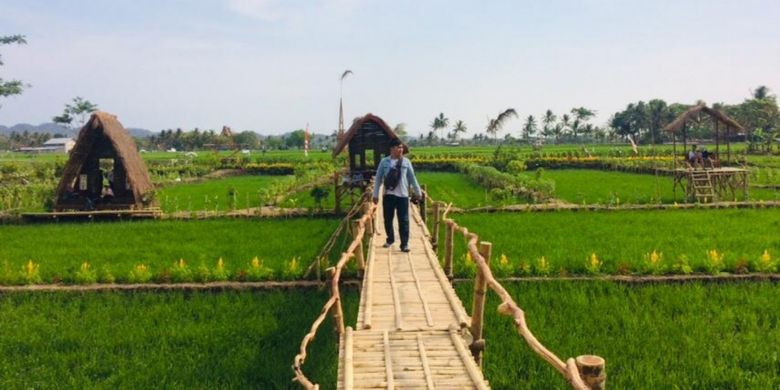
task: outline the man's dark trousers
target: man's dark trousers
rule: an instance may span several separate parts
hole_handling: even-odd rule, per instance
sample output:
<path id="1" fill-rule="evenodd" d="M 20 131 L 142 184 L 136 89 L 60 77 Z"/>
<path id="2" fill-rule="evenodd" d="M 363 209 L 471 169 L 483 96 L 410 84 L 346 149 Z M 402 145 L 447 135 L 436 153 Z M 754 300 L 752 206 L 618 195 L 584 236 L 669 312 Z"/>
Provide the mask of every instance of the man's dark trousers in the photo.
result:
<path id="1" fill-rule="evenodd" d="M 408 248 L 409 230 L 409 197 L 398 197 L 394 195 L 383 195 L 383 211 L 385 230 L 387 237 L 386 242 L 392 244 L 394 240 L 393 222 L 394 212 L 397 212 L 397 215 L 399 223 L 399 231 L 401 243 L 401 248 Z"/>

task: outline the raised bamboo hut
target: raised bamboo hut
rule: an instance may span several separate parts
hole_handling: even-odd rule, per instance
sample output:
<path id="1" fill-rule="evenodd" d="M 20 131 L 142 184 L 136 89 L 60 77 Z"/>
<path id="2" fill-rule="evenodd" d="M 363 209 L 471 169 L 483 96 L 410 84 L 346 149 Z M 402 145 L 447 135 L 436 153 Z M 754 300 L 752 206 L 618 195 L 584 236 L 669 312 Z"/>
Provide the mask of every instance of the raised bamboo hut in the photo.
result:
<path id="1" fill-rule="evenodd" d="M 55 212 L 67 210 L 82 211 L 113 210 L 142 210 L 154 206 L 153 192 L 154 188 L 145 164 L 140 155 L 132 138 L 114 115 L 104 112 L 95 112 L 81 129 L 56 191 Z"/>
<path id="2" fill-rule="evenodd" d="M 727 161 L 731 161 L 730 140 L 731 135 L 737 132 L 745 132 L 744 128 L 737 122 L 720 111 L 716 109 L 707 107 L 703 102 L 690 108 L 681 114 L 673 121 L 664 127 L 664 131 L 671 133 L 673 140 L 673 148 L 676 157 L 676 145 L 678 136 L 681 138 L 684 151 L 687 151 L 688 135 L 688 123 L 693 120 L 701 122 L 702 115 L 709 117 L 713 124 L 716 148 L 715 152 L 718 158 L 720 158 L 720 143 L 725 140 L 727 151 Z"/>
<path id="3" fill-rule="evenodd" d="M 383 119 L 378 116 L 369 113 L 364 116 L 355 119 L 352 125 L 335 147 L 332 154 L 334 158 L 347 149 L 349 169 L 347 175 L 335 177 L 336 212 L 340 212 L 341 200 L 349 193 L 354 204 L 374 175 L 381 159 L 390 154 L 390 141 L 394 139 L 400 139 L 387 124 Z M 405 147 L 405 153 L 409 149 Z"/>
<path id="4" fill-rule="evenodd" d="M 747 199 L 748 177 L 747 170 L 734 167 L 721 167 L 720 144 L 725 140 L 726 148 L 726 165 L 731 161 L 730 137 L 737 132 L 745 132 L 744 128 L 737 122 L 720 111 L 700 103 L 690 108 L 681 114 L 673 121 L 665 127 L 664 131 L 671 133 L 673 142 L 673 165 L 672 172 L 674 179 L 674 194 L 676 199 L 678 185 L 686 195 L 686 199 L 707 202 L 718 200 L 737 200 L 740 191 L 743 199 Z M 703 162 L 700 167 L 695 163 L 678 164 L 677 145 L 678 135 L 682 141 L 684 154 L 687 155 L 688 145 L 688 125 L 692 120 L 700 123 L 708 118 L 712 121 L 715 141 L 715 151 L 708 168 Z"/>

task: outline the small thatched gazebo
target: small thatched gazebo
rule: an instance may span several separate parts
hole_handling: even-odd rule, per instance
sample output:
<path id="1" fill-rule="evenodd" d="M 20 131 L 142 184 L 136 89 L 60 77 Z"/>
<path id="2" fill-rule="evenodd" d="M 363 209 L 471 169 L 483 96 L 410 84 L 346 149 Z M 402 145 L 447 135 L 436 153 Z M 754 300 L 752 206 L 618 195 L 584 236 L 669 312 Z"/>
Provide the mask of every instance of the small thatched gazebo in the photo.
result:
<path id="1" fill-rule="evenodd" d="M 742 191 L 742 198 L 746 200 L 748 196 L 748 171 L 737 167 L 721 167 L 720 162 L 720 140 L 725 139 L 727 150 L 726 162 L 731 161 L 730 135 L 737 131 L 744 132 L 744 128 L 738 123 L 718 110 L 708 107 L 704 104 L 700 103 L 685 111 L 663 129 L 673 135 L 673 167 L 671 172 L 674 178 L 673 191 L 676 199 L 678 185 L 686 195 L 687 200 L 696 200 L 700 202 L 709 202 L 717 200 L 737 200 L 738 192 Z M 715 134 L 715 163 L 711 162 L 709 170 L 703 163 L 698 168 L 695 163 L 690 163 L 682 168 L 678 168 L 676 147 L 678 134 L 682 136 L 683 148 L 687 152 L 687 123 L 692 120 L 699 120 L 702 114 L 708 115 L 712 121 Z"/>
<path id="2" fill-rule="evenodd" d="M 727 157 L 726 161 L 730 161 L 731 157 L 730 144 L 729 138 L 735 131 L 744 132 L 744 128 L 737 122 L 720 111 L 713 108 L 707 107 L 703 102 L 692 107 L 681 114 L 673 121 L 664 128 L 664 131 L 672 133 L 673 141 L 673 150 L 676 158 L 676 147 L 677 135 L 681 134 L 683 145 L 683 149 L 687 151 L 687 123 L 695 118 L 699 118 L 703 113 L 709 116 L 712 120 L 715 132 L 716 155 L 720 159 L 719 148 L 722 137 L 725 139 L 727 148 Z M 720 129 L 721 124 L 725 128 L 725 132 Z"/>
<path id="3" fill-rule="evenodd" d="M 350 183 L 368 182 L 375 173 L 378 165 L 382 158 L 390 154 L 390 140 L 399 138 L 386 123 L 382 118 L 369 113 L 364 116 L 356 119 L 332 152 L 334 158 L 348 146 L 349 160 Z M 371 163 L 367 162 L 367 151 L 372 154 Z"/>
<path id="4" fill-rule="evenodd" d="M 335 212 L 340 213 L 342 199 L 349 195 L 353 205 L 363 194 L 366 187 L 375 173 L 381 159 L 390 154 L 390 140 L 395 139 L 400 139 L 387 124 L 384 120 L 375 115 L 369 113 L 362 117 L 356 118 L 350 128 L 339 141 L 334 149 L 332 154 L 334 158 L 348 147 L 349 172 L 345 177 L 335 176 Z M 404 153 L 409 151 L 404 144 Z"/>
<path id="5" fill-rule="evenodd" d="M 153 204 L 153 186 L 145 164 L 142 159 L 131 136 L 112 114 L 97 111 L 81 129 L 56 191 L 55 211 L 72 210 L 83 211 L 100 210 L 145 209 Z"/>

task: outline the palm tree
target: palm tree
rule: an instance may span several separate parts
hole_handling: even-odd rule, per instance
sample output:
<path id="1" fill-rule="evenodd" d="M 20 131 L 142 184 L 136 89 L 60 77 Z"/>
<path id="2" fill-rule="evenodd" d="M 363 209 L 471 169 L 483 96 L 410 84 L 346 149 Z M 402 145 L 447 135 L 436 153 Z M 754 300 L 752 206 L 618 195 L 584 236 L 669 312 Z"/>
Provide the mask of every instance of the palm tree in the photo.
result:
<path id="1" fill-rule="evenodd" d="M 449 119 L 445 117 L 443 113 L 440 113 L 437 117 L 436 116 L 430 126 L 432 129 L 435 134 L 438 130 L 446 128 L 449 124 Z"/>
<path id="2" fill-rule="evenodd" d="M 406 128 L 406 124 L 404 123 L 399 123 L 393 128 L 393 132 L 399 137 L 405 137 L 407 134 Z"/>
<path id="3" fill-rule="evenodd" d="M 561 133 L 565 133 L 569 131 L 570 127 L 570 123 L 571 117 L 567 114 L 563 114 L 559 123 L 561 128 L 560 131 Z"/>
<path id="4" fill-rule="evenodd" d="M 537 126 L 536 121 L 533 115 L 529 115 L 527 118 L 525 123 L 523 127 L 523 138 L 527 141 L 529 141 L 531 137 L 535 134 L 537 130 Z"/>
<path id="5" fill-rule="evenodd" d="M 752 94 L 754 99 L 764 99 L 768 97 L 769 97 L 769 93 L 770 91 L 768 87 L 763 85 L 758 87 L 752 92 Z"/>
<path id="6" fill-rule="evenodd" d="M 543 127 L 542 133 L 545 137 L 553 135 L 552 131 L 553 125 L 557 118 L 555 114 L 549 109 L 548 109 L 544 115 L 542 119 Z"/>
<path id="7" fill-rule="evenodd" d="M 495 119 L 490 119 L 487 127 L 486 128 L 486 132 L 493 135 L 497 144 L 497 134 L 502 128 L 506 121 L 511 117 L 518 117 L 518 116 L 514 108 L 509 108 L 499 114 Z"/>
<path id="8" fill-rule="evenodd" d="M 464 133 L 467 131 L 467 127 L 463 121 L 459 120 L 455 123 L 455 127 L 453 129 L 454 138 L 456 141 L 458 137 L 458 133 Z"/>

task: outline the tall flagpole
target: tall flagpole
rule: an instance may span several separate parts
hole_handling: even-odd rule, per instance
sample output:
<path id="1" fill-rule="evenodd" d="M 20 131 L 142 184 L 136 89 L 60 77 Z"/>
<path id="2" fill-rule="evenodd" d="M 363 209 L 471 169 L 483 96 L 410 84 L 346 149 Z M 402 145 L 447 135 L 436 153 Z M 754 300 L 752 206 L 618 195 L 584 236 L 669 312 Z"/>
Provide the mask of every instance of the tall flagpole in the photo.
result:
<path id="1" fill-rule="evenodd" d="M 307 122 L 305 130 L 304 145 L 304 151 L 305 157 L 308 157 L 309 153 L 310 142 L 310 138 L 309 123 Z"/>
<path id="2" fill-rule="evenodd" d="M 349 75 L 353 73 L 351 70 L 345 70 L 341 76 L 340 80 L 339 101 L 340 99 L 339 106 L 339 126 L 337 136 L 337 143 L 340 143 L 344 136 L 344 127 L 343 104 L 342 94 L 343 86 L 343 82 L 345 78 Z"/>

